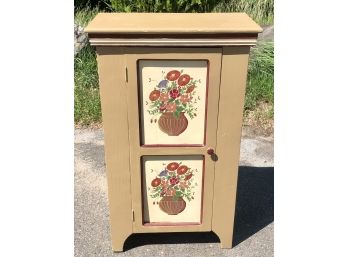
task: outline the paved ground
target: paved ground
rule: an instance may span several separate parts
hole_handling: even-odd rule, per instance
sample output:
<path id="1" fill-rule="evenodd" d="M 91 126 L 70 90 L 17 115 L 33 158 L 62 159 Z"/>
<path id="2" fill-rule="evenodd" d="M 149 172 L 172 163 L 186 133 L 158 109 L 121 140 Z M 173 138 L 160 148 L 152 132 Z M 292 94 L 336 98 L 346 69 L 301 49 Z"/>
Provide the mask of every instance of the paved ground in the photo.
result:
<path id="1" fill-rule="evenodd" d="M 212 233 L 198 233 L 154 235 L 138 235 L 130 237 L 125 244 L 127 250 L 123 253 L 113 253 L 110 246 L 109 227 L 108 221 L 109 217 L 107 201 L 107 188 L 104 161 L 103 130 L 75 130 L 75 257 L 85 257 L 100 256 L 104 257 L 117 256 L 160 256 L 181 257 L 188 256 L 192 257 L 213 256 L 265 257 L 273 256 L 273 200 L 274 188 L 273 183 L 274 179 L 273 160 L 273 139 L 250 136 L 244 129 L 241 151 L 234 236 L 234 248 L 229 250 L 220 249 L 218 238 Z"/>

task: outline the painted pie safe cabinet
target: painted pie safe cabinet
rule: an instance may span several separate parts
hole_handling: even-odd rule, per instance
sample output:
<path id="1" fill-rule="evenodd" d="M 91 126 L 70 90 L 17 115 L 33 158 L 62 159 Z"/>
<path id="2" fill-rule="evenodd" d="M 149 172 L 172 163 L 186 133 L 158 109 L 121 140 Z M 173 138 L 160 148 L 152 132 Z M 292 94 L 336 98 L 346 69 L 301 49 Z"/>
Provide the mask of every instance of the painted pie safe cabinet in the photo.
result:
<path id="1" fill-rule="evenodd" d="M 182 232 L 214 231 L 220 239 L 222 248 L 231 248 L 233 229 L 242 120 L 249 51 L 251 46 L 256 44 L 257 36 L 262 29 L 244 13 L 179 14 L 127 13 L 102 13 L 97 15 L 87 28 L 91 45 L 96 46 L 104 131 L 105 135 L 105 154 L 108 185 L 112 246 L 114 251 L 122 251 L 124 242 L 131 233 Z"/>

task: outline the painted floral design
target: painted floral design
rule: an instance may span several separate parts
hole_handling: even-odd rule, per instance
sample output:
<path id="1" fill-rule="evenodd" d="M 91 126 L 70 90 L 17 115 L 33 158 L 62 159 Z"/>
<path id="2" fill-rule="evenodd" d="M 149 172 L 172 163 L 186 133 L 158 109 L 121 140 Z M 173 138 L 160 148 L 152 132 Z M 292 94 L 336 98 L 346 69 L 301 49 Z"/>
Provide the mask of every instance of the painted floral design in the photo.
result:
<path id="1" fill-rule="evenodd" d="M 149 82 L 157 82 L 154 88 L 150 93 L 148 98 L 150 102 L 146 101 L 146 105 L 148 105 L 148 113 L 154 118 L 151 118 L 151 122 L 157 122 L 157 116 L 159 116 L 158 123 L 159 127 L 162 131 L 170 136 L 178 136 L 187 129 L 188 121 L 185 115 L 186 114 L 192 119 L 197 116 L 197 109 L 195 106 L 200 97 L 196 93 L 196 88 L 201 82 L 201 80 L 196 80 L 188 74 L 185 73 L 184 70 L 179 71 L 177 70 L 172 70 L 166 73 L 162 71 L 163 78 L 160 82 L 150 79 Z"/>
<path id="2" fill-rule="evenodd" d="M 194 173 L 199 171 L 196 169 L 192 169 L 186 165 L 181 162 L 173 162 L 166 164 L 165 162 L 163 165 L 163 169 L 151 182 L 151 187 L 147 187 L 150 192 L 150 197 L 154 199 L 153 204 L 158 204 L 161 210 L 169 215 L 176 215 L 182 212 L 186 207 L 186 203 L 184 199 L 188 201 L 194 200 L 194 189 L 198 184 L 194 182 Z"/>

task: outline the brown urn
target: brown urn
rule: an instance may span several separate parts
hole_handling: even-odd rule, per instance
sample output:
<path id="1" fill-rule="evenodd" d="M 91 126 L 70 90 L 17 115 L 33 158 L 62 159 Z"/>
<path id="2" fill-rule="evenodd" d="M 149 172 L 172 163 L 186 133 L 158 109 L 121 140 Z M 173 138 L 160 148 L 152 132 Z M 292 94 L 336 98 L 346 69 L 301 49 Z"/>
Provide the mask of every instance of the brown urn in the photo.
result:
<path id="1" fill-rule="evenodd" d="M 176 215 L 182 212 L 186 207 L 186 203 L 183 199 L 182 197 L 165 196 L 160 200 L 159 205 L 159 206 L 161 210 L 169 215 Z"/>
<path id="2" fill-rule="evenodd" d="M 159 127 L 161 131 L 169 135 L 170 136 L 177 136 L 181 134 L 181 133 L 185 131 L 188 125 L 188 121 L 183 112 L 180 113 L 178 118 L 174 116 L 175 115 L 171 112 L 166 112 L 161 115 L 158 121 Z"/>

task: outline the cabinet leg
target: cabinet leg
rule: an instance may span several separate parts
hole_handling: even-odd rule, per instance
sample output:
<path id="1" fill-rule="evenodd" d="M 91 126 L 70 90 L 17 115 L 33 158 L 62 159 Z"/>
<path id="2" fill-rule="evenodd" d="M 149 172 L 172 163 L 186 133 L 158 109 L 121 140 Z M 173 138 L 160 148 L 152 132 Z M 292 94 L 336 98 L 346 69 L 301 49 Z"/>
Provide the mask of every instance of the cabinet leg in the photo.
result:
<path id="1" fill-rule="evenodd" d="M 126 240 L 130 234 L 126 235 L 122 235 L 118 234 L 112 236 L 112 250 L 115 252 L 123 252 L 124 250 L 124 244 Z"/>
<path id="2" fill-rule="evenodd" d="M 220 246 L 221 248 L 230 249 L 232 248 L 232 236 L 233 235 L 229 236 L 220 237 Z"/>
<path id="3" fill-rule="evenodd" d="M 232 230 L 229 234 L 229 231 L 225 231 L 225 233 L 220 233 L 220 234 L 214 231 L 215 234 L 219 237 L 220 241 L 220 247 L 226 249 L 231 249 L 232 247 L 233 232 Z"/>

